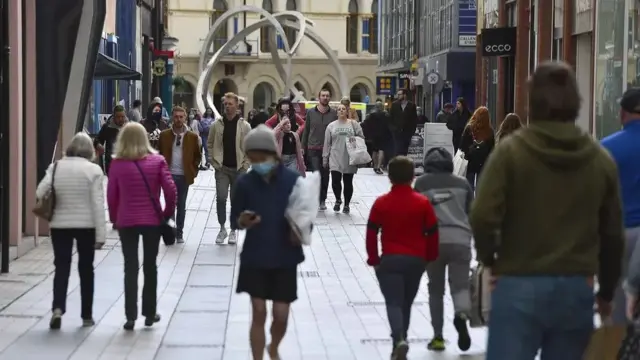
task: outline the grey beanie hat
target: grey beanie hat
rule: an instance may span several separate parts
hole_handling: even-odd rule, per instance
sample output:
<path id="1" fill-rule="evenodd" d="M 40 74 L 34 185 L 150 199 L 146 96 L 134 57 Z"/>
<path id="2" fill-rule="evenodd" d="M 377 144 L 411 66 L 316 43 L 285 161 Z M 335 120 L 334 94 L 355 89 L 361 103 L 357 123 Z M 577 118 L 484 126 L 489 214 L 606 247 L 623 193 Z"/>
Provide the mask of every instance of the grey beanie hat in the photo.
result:
<path id="1" fill-rule="evenodd" d="M 244 141 L 244 152 L 253 151 L 262 151 L 271 152 L 277 155 L 278 151 L 278 147 L 276 141 L 275 134 L 273 130 L 267 126 L 262 124 L 257 127 L 253 129 L 245 136 Z"/>

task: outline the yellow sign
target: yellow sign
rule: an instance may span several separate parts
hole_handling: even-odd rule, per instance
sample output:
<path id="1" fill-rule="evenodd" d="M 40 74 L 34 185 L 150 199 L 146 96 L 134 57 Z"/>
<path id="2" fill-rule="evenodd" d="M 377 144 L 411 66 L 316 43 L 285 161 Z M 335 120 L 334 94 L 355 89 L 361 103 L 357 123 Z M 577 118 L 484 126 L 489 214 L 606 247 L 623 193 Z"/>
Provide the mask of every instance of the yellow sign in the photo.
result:
<path id="1" fill-rule="evenodd" d="M 350 103 L 350 107 L 356 110 L 359 110 L 363 112 L 363 115 L 366 111 L 367 106 L 365 103 L 355 102 Z M 308 102 L 304 102 L 305 106 L 305 109 L 310 109 L 316 106 L 319 103 L 316 101 L 306 101 Z M 340 102 L 336 101 L 333 101 L 329 103 L 330 108 L 336 109 Z"/>
<path id="2" fill-rule="evenodd" d="M 157 58 L 153 63 L 153 75 L 159 77 L 163 77 L 166 73 L 166 61 L 161 58 Z"/>
<path id="3" fill-rule="evenodd" d="M 391 90 L 391 78 L 387 77 L 388 78 L 381 78 L 380 81 L 380 89 L 383 90 Z"/>

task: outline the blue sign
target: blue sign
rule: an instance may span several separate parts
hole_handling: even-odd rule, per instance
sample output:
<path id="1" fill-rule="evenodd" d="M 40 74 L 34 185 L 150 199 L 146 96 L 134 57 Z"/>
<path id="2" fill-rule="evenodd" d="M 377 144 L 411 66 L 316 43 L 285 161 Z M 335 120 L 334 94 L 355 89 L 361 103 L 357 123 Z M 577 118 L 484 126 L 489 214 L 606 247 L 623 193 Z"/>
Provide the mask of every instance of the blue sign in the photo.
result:
<path id="1" fill-rule="evenodd" d="M 477 11 L 476 0 L 460 0 L 459 4 L 458 23 L 458 36 L 471 35 L 476 36 L 477 34 L 476 25 L 477 27 Z"/>
<path id="2" fill-rule="evenodd" d="M 376 93 L 379 95 L 393 95 L 396 93 L 397 85 L 397 77 L 393 76 L 377 76 L 376 79 Z"/>

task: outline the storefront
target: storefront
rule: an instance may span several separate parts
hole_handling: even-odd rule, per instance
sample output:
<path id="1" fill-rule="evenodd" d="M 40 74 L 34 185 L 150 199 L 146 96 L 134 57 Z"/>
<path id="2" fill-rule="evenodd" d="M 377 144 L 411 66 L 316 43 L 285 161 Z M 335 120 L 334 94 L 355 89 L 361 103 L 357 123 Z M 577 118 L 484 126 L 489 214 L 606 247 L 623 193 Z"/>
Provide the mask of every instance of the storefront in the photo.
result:
<path id="1" fill-rule="evenodd" d="M 512 112 L 514 108 L 515 88 L 515 64 L 514 59 L 516 52 L 516 27 L 496 27 L 482 29 L 481 34 L 481 41 L 482 55 L 486 70 L 483 74 L 484 94 L 486 94 L 485 103 L 489 110 L 491 115 L 492 125 L 496 128 L 505 114 Z M 501 60 L 504 65 L 504 72 L 503 76 L 499 76 L 499 63 Z M 502 88 L 501 97 L 499 94 Z"/>

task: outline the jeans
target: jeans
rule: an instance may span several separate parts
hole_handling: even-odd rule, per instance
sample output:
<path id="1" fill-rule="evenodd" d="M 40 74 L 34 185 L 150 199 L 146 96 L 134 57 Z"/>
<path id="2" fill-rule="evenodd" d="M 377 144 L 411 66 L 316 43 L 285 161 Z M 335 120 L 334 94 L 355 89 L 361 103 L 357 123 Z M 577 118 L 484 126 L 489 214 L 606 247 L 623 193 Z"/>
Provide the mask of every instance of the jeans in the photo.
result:
<path id="1" fill-rule="evenodd" d="M 94 269 L 93 264 L 95 253 L 96 234 L 94 228 L 77 228 L 73 229 L 69 228 L 61 229 L 51 228 L 51 240 L 53 245 L 55 270 L 53 284 L 53 295 L 52 310 L 56 309 L 60 309 L 64 315 L 66 311 L 66 302 L 71 265 L 74 239 L 76 239 L 76 244 L 78 256 L 78 270 L 80 281 L 81 309 L 81 319 L 92 319 L 92 311 L 94 291 Z"/>
<path id="2" fill-rule="evenodd" d="M 491 310 L 486 360 L 533 360 L 541 348 L 541 360 L 581 360 L 589 342 L 593 329 L 594 290 L 587 276 L 503 276 L 498 278 L 491 296 Z"/>
<path id="3" fill-rule="evenodd" d="M 124 261 L 124 282 L 125 314 L 127 320 L 136 320 L 138 313 L 137 297 L 138 295 L 138 283 L 139 261 L 138 252 L 140 235 L 142 236 L 143 250 L 143 267 L 144 283 L 142 293 L 142 316 L 147 317 L 152 317 L 156 315 L 157 307 L 157 263 L 156 263 L 159 247 L 161 234 L 159 226 L 139 226 L 119 229 L 119 234 L 122 246 Z"/>
<path id="4" fill-rule="evenodd" d="M 391 330 L 391 334 L 394 344 L 402 340 L 406 340 L 410 323 L 411 311 L 414 300 L 419 288 L 420 282 L 425 266 L 425 261 L 418 257 L 402 255 L 383 255 L 380 265 L 376 269 L 376 275 L 378 279 L 381 291 L 385 300 L 387 314 L 389 323 Z"/>
<path id="5" fill-rule="evenodd" d="M 203 153 L 205 157 L 205 163 L 208 164 L 210 163 L 209 152 L 207 143 L 208 141 L 208 134 L 202 133 L 204 134 L 201 134 L 202 145 L 204 150 Z"/>
<path id="6" fill-rule="evenodd" d="M 186 205 L 189 185 L 186 183 L 186 179 L 184 175 L 172 175 L 175 184 L 177 189 L 177 206 L 175 219 L 176 223 L 177 231 L 177 237 L 182 239 L 185 220 L 186 212 Z"/>
<path id="7" fill-rule="evenodd" d="M 440 244 L 439 256 L 436 260 L 427 264 L 426 268 L 429 281 L 428 283 L 430 316 L 435 336 L 443 336 L 444 314 L 444 300 L 446 280 L 446 276 L 448 271 L 448 281 L 455 314 L 461 313 L 468 314 L 471 310 L 471 300 L 469 279 L 471 255 L 471 250 L 469 245 L 450 244 Z"/>
<path id="8" fill-rule="evenodd" d="M 215 170 L 216 198 L 216 211 L 219 224 L 223 229 L 226 222 L 226 203 L 230 191 L 232 198 L 234 193 L 236 178 L 245 171 L 244 169 L 238 170 L 223 166 L 220 168 Z M 236 230 L 235 228 L 230 230 Z"/>
<path id="9" fill-rule="evenodd" d="M 297 155 L 293 154 L 288 154 L 290 155 L 283 154 L 282 157 L 283 164 L 288 168 L 296 172 L 299 172 L 297 162 Z"/>
<path id="10" fill-rule="evenodd" d="M 307 155 L 313 171 L 319 171 L 321 176 L 320 201 L 321 203 L 326 201 L 329 183 L 329 170 L 323 167 L 322 160 L 322 150 L 308 150 Z"/>

